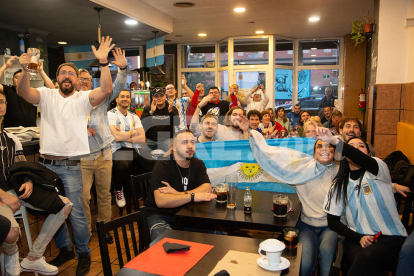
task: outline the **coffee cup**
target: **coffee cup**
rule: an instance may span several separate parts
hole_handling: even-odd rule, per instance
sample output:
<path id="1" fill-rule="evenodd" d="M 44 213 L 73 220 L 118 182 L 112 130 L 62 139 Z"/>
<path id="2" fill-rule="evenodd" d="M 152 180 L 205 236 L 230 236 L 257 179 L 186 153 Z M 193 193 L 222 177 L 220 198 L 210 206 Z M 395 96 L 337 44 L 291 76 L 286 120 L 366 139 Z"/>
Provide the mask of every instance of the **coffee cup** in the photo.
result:
<path id="1" fill-rule="evenodd" d="M 279 265 L 281 254 L 282 252 L 285 248 L 285 244 L 276 239 L 268 239 L 260 243 L 259 247 L 258 252 L 262 257 L 266 258 L 270 267 L 278 267 Z M 267 253 L 264 256 L 261 252 L 264 251 Z"/>

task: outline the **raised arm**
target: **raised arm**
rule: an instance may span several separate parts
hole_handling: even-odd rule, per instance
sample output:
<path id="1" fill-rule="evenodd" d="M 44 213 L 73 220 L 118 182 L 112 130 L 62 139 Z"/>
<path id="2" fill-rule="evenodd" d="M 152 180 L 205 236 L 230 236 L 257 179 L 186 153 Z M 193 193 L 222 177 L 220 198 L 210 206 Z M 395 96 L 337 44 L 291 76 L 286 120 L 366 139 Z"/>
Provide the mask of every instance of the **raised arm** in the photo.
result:
<path id="1" fill-rule="evenodd" d="M 18 56 L 14 56 L 10 58 L 9 58 L 4 65 L 0 67 L 0 77 L 4 74 L 5 70 L 11 67 L 14 61 L 17 57 Z M 0 84 L 0 91 L 3 92 L 3 88 L 4 89 L 2 84 Z"/>
<path id="2" fill-rule="evenodd" d="M 202 100 L 197 106 L 190 123 L 190 131 L 192 131 L 195 136 L 197 136 L 201 135 L 199 123 L 200 118 L 199 117 L 200 112 L 202 107 L 206 105 L 211 99 L 212 97 L 209 95 L 208 95 L 202 99 Z"/>
<path id="3" fill-rule="evenodd" d="M 53 82 L 51 80 L 46 74 L 43 69 L 43 65 L 42 62 L 39 61 L 38 66 L 38 70 L 39 74 L 42 78 L 46 87 L 50 89 L 55 89 Z"/>
<path id="4" fill-rule="evenodd" d="M 187 92 L 189 96 L 189 97 L 191 100 L 194 94 L 194 92 L 187 86 L 186 79 L 184 75 L 182 75 L 182 81 L 183 87 Z M 198 96 L 197 97 L 198 99 Z"/>
<path id="5" fill-rule="evenodd" d="M 109 68 L 109 66 L 101 66 L 101 75 L 100 79 L 101 87 L 96 88 L 89 92 L 89 100 L 92 106 L 94 107 L 98 105 L 105 100 L 106 97 L 111 93 L 112 89 L 112 80 Z M 112 39 L 108 35 L 106 38 L 102 37 L 102 41 L 100 45 L 98 50 L 96 50 L 95 46 L 92 46 L 92 49 L 96 58 L 98 59 L 101 64 L 106 64 L 109 51 L 114 47 L 114 44 L 111 45 Z"/>
<path id="6" fill-rule="evenodd" d="M 200 92 L 203 86 L 203 84 L 199 83 L 198 83 L 196 87 L 196 89 L 192 98 L 191 99 L 191 106 L 195 108 L 196 108 L 197 104 L 198 104 L 198 100 Z"/>
<path id="7" fill-rule="evenodd" d="M 124 88 L 126 84 L 127 78 L 127 71 L 126 67 L 127 65 L 127 61 L 125 57 L 125 51 L 120 49 L 116 47 L 112 52 L 115 58 L 115 61 L 110 62 L 118 67 L 118 71 L 116 79 L 113 85 L 113 89 L 107 102 L 108 103 L 112 102 L 119 94 Z M 121 70 L 122 67 L 125 70 Z"/>
<path id="8" fill-rule="evenodd" d="M 18 95 L 22 97 L 23 99 L 32 104 L 39 104 L 41 98 L 40 93 L 37 89 L 33 88 L 30 87 L 30 83 L 28 73 L 28 68 L 27 66 L 29 62 L 29 59 L 26 53 L 25 53 L 20 56 L 19 61 L 21 65 L 23 70 L 18 79 L 17 84 L 16 90 Z"/>

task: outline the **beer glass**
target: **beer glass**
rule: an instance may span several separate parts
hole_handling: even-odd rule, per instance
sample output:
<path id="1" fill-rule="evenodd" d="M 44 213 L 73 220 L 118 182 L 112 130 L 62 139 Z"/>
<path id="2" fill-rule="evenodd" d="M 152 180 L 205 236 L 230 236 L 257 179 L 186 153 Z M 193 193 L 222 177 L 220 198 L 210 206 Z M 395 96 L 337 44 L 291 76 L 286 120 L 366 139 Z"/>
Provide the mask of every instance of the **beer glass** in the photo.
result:
<path id="1" fill-rule="evenodd" d="M 40 50 L 36 48 L 28 48 L 27 51 L 28 59 L 29 57 L 29 62 L 27 66 L 30 75 L 33 76 L 37 75 L 38 71 L 38 64 L 40 56 Z"/>
<path id="2" fill-rule="evenodd" d="M 217 196 L 216 202 L 221 203 L 227 202 L 228 194 L 228 188 L 226 183 L 218 183 L 220 184 L 216 184 L 214 188 Z"/>
<path id="3" fill-rule="evenodd" d="M 286 217 L 287 213 L 292 209 L 292 202 L 289 200 L 287 195 L 279 194 L 275 194 L 277 195 L 273 195 L 273 206 L 274 216 L 279 217 Z"/>
<path id="4" fill-rule="evenodd" d="M 228 175 L 230 176 L 226 176 L 226 183 L 228 187 L 228 193 L 227 204 L 227 208 L 228 208 L 232 209 L 236 207 L 236 194 L 238 183 L 238 177 L 235 175 Z"/>
<path id="5" fill-rule="evenodd" d="M 298 238 L 298 234 L 299 230 L 295 228 L 284 228 L 283 231 L 284 237 L 284 241 L 286 248 L 291 249 L 295 249 L 297 246 Z"/>

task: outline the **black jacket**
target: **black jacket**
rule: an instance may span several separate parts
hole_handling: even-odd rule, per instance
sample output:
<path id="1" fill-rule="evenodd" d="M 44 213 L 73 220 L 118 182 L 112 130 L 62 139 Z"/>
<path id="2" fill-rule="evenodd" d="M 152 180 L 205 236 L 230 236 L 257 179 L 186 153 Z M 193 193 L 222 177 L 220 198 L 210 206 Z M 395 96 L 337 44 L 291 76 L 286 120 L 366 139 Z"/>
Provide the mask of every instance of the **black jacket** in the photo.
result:
<path id="1" fill-rule="evenodd" d="M 23 200 L 33 206 L 33 207 L 41 209 L 48 213 L 57 214 L 65 205 L 58 195 L 60 194 L 64 196 L 64 187 L 62 181 L 58 175 L 39 163 L 23 161 L 21 162 L 17 162 L 12 165 L 10 172 L 10 184 L 18 196 L 22 195 L 25 191 L 19 191 L 20 187 L 29 179 L 33 181 L 33 191 L 29 198 Z"/>
<path id="2" fill-rule="evenodd" d="M 158 141 L 158 134 L 162 132 L 174 134 L 174 126 L 179 126 L 180 122 L 179 114 L 177 109 L 174 105 L 171 112 L 168 112 L 169 103 L 166 101 L 165 107 L 161 109 L 157 108 L 152 115 L 149 113 L 151 110 L 151 106 L 145 107 L 141 116 L 141 122 L 145 131 L 146 138 L 153 141 Z"/>

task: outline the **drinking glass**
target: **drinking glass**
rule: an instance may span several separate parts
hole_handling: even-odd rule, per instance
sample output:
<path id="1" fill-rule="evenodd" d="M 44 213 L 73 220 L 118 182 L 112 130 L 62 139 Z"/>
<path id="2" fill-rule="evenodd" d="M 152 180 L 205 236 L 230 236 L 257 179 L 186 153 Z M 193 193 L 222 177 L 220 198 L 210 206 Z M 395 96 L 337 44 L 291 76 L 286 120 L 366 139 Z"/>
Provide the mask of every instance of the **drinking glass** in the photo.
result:
<path id="1" fill-rule="evenodd" d="M 226 183 L 228 187 L 228 193 L 227 204 L 227 208 L 228 208 L 232 209 L 236 207 L 236 194 L 238 183 L 238 177 L 235 175 L 228 175 L 230 176 L 226 176 Z"/>
<path id="2" fill-rule="evenodd" d="M 40 56 L 40 50 L 36 48 L 28 48 L 27 51 L 28 59 L 29 57 L 29 62 L 27 66 L 28 70 L 30 75 L 34 76 L 37 75 L 38 71 L 38 64 Z"/>

